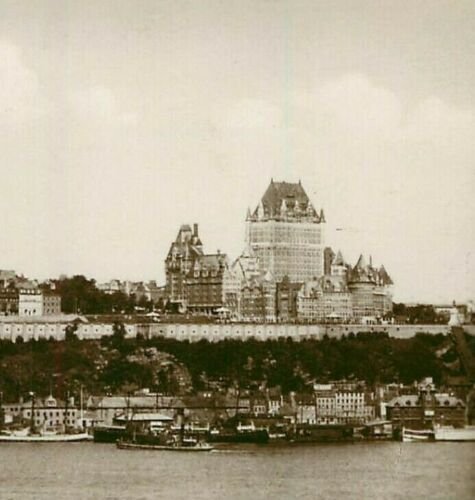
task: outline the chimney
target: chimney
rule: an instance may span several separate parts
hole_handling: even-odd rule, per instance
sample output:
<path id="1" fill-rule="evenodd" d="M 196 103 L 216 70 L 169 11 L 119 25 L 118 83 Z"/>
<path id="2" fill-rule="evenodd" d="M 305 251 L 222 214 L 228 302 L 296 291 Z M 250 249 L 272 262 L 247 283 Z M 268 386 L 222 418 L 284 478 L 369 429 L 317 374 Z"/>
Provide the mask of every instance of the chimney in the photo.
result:
<path id="1" fill-rule="evenodd" d="M 193 236 L 198 236 L 198 225 L 199 224 L 195 223 L 193 225 Z"/>

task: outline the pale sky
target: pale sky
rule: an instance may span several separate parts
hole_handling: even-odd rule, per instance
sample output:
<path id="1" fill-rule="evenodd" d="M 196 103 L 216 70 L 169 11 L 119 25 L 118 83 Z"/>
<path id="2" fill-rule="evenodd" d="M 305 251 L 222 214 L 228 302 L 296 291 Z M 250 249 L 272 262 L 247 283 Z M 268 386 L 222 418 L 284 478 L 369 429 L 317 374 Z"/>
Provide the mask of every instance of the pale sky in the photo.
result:
<path id="1" fill-rule="evenodd" d="M 226 252 L 234 259 L 243 248 L 247 206 L 254 209 L 271 179 L 301 182 L 317 208 L 323 207 L 327 218 L 326 242 L 354 264 L 359 254 L 372 255 L 374 264 L 383 263 L 395 282 L 395 299 L 409 301 L 460 301 L 475 297 L 475 168 L 475 5 L 473 1 L 244 0 L 210 1 L 0 0 L 0 267 L 40 279 L 81 273 L 101 281 L 111 278 L 164 281 L 163 261 L 180 224 L 198 222 L 205 250 Z"/>

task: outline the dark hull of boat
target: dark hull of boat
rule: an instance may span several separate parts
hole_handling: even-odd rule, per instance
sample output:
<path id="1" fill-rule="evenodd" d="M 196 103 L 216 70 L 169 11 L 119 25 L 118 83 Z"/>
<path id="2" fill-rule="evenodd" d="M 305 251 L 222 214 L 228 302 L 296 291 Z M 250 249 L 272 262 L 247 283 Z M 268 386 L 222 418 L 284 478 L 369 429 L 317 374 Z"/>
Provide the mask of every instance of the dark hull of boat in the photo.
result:
<path id="1" fill-rule="evenodd" d="M 101 443 L 116 443 L 117 441 L 125 436 L 126 431 L 125 427 L 121 428 L 117 427 L 96 427 L 93 432 L 93 438 L 94 442 Z"/>
<path id="2" fill-rule="evenodd" d="M 142 450 L 172 451 L 179 452 L 208 452 L 213 450 L 213 447 L 207 444 L 189 445 L 190 446 L 178 445 L 169 445 L 147 444 L 143 444 L 124 441 L 119 440 L 116 444 L 119 449 Z"/>
<path id="3" fill-rule="evenodd" d="M 336 442 L 352 441 L 355 439 L 353 427 L 341 425 L 308 425 L 302 424 L 295 431 L 289 434 L 288 438 L 291 443 L 303 443 Z"/>
<path id="4" fill-rule="evenodd" d="M 242 432 L 236 431 L 223 431 L 215 434 L 211 432 L 207 437 L 207 441 L 215 443 L 251 443 L 264 444 L 269 441 L 269 433 L 265 430 L 256 430 L 254 431 L 246 431 Z"/>

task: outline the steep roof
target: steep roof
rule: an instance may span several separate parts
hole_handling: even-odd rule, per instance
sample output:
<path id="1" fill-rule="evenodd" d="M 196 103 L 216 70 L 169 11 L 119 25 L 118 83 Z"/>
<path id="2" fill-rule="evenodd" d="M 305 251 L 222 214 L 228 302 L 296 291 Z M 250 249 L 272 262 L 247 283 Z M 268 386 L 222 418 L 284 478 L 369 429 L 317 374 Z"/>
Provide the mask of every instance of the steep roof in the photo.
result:
<path id="1" fill-rule="evenodd" d="M 194 228 L 193 232 L 189 224 L 182 224 L 178 232 L 176 239 L 171 243 L 169 251 L 167 255 L 167 259 L 173 259 L 176 255 L 185 258 L 193 258 L 203 254 L 202 243 L 199 237 L 196 224 Z"/>
<path id="2" fill-rule="evenodd" d="M 275 213 L 280 212 L 283 200 L 289 200 L 289 202 L 297 202 L 302 208 L 306 208 L 309 202 L 309 199 L 301 183 L 275 182 L 272 179 L 270 184 L 262 198 L 262 203 L 265 209 L 269 210 Z"/>
<path id="3" fill-rule="evenodd" d="M 363 255 L 360 256 L 355 266 L 350 270 L 349 279 L 350 282 L 369 283 L 376 283 L 376 271 L 372 267 L 368 265 Z"/>
<path id="4" fill-rule="evenodd" d="M 393 283 L 392 279 L 391 278 L 387 272 L 383 265 L 382 264 L 378 272 L 379 277 L 383 285 L 392 285 Z"/>
<path id="5" fill-rule="evenodd" d="M 192 274 L 195 271 L 214 271 L 219 272 L 227 267 L 228 267 L 228 259 L 226 254 L 220 253 L 215 254 L 204 254 L 199 256 L 195 259 L 191 268 L 188 274 Z"/>
<path id="6" fill-rule="evenodd" d="M 334 259 L 333 260 L 332 265 L 339 266 L 344 266 L 345 264 L 345 263 L 344 259 L 340 250 L 339 249 Z"/>
<path id="7" fill-rule="evenodd" d="M 361 254 L 356 264 L 354 269 L 359 269 L 364 270 L 367 268 L 367 264 L 365 259 L 363 255 Z"/>

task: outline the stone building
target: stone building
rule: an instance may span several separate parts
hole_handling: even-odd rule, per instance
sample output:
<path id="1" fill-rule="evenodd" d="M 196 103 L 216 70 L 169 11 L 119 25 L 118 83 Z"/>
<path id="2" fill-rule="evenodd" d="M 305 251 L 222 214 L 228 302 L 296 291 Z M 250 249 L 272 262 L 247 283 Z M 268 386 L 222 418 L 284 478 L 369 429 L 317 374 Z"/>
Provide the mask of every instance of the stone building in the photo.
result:
<path id="1" fill-rule="evenodd" d="M 237 297 L 239 290 L 238 284 L 230 268 L 227 255 L 219 253 L 212 254 L 201 255 L 193 261 L 191 268 L 185 276 L 184 285 L 184 296 L 187 310 L 206 314 L 210 314 L 226 305 L 233 309 L 237 307 Z"/>
<path id="2" fill-rule="evenodd" d="M 61 313 L 61 298 L 60 296 L 49 291 L 38 289 L 22 289 L 19 293 L 19 297 L 18 310 L 19 316 L 42 316 L 57 315 Z"/>
<path id="3" fill-rule="evenodd" d="M 8 288 L 2 289 L 0 287 L 0 315 L 14 315 L 18 314 L 19 299 L 19 295 L 17 290 Z"/>
<path id="4" fill-rule="evenodd" d="M 180 310 L 198 313 L 210 314 L 225 306 L 234 311 L 238 306 L 239 292 L 239 280 L 235 277 L 228 260 L 227 255 L 219 252 L 212 254 L 204 254 L 203 245 L 198 234 L 198 225 L 194 223 L 192 231 L 189 225 L 181 225 L 176 240 L 172 243 L 165 262 L 166 280 L 165 293 L 168 300 L 179 305 Z"/>
<path id="5" fill-rule="evenodd" d="M 270 271 L 279 283 L 286 275 L 291 283 L 308 281 L 322 276 L 324 272 L 324 228 L 325 218 L 322 210 L 318 213 L 313 206 L 300 182 L 296 183 L 278 182 L 272 180 L 256 209 L 252 213 L 248 211 L 246 222 L 247 226 L 246 231 L 247 244 L 257 256 L 262 272 Z"/>
<path id="6" fill-rule="evenodd" d="M 59 430 L 64 431 L 64 428 L 79 428 L 83 425 L 80 419 L 81 414 L 80 410 L 75 406 L 74 399 L 70 398 L 67 402 L 58 400 L 51 395 L 45 399 L 35 398 L 34 402 L 30 401 L 26 402 L 21 401 L 16 403 L 2 405 L 7 419 L 16 423 L 26 425 L 32 425 L 38 429 L 47 430 Z"/>
<path id="7" fill-rule="evenodd" d="M 460 399 L 451 395 L 437 392 L 430 379 L 419 385 L 418 394 L 406 395 L 400 396 L 393 399 L 386 405 L 387 418 L 391 421 L 394 427 L 406 427 L 410 429 L 422 429 L 431 428 L 435 425 L 459 427 L 464 427 L 466 420 L 466 410 L 464 402 Z"/>
<path id="8" fill-rule="evenodd" d="M 344 261 L 342 254 L 337 252 L 330 267 L 330 274 L 313 281 L 306 282 L 300 289 L 297 300 L 298 318 L 305 321 L 322 322 L 377 322 L 383 318 L 392 311 L 391 279 L 383 266 L 378 269 L 366 264 L 362 255 L 353 268 Z"/>
<path id="9" fill-rule="evenodd" d="M 303 284 L 304 283 L 291 283 L 288 277 L 286 275 L 282 281 L 276 284 L 276 316 L 278 320 L 283 322 L 294 321 L 297 319 L 298 313 L 298 294 Z"/>
<path id="10" fill-rule="evenodd" d="M 259 264 L 259 260 L 252 248 L 248 247 L 243 251 L 240 257 L 236 259 L 232 266 L 233 273 L 239 283 L 238 296 L 238 305 L 235 316 L 239 319 L 246 321 L 265 321 L 263 322 L 275 321 L 276 315 L 276 285 L 274 277 L 271 272 L 263 270 Z"/>
<path id="11" fill-rule="evenodd" d="M 343 380 L 342 383 L 315 384 L 314 388 L 315 392 L 315 396 L 316 418 L 317 424 L 338 424 L 342 425 L 347 424 L 360 425 L 372 420 L 375 418 L 376 408 L 374 393 L 368 391 L 364 385 L 360 383 L 346 385 Z"/>
<path id="12" fill-rule="evenodd" d="M 305 283 L 301 288 L 298 294 L 297 301 L 298 316 L 300 320 L 315 322 L 348 322 L 353 318 L 351 294 L 344 280 L 337 276 L 325 276 L 318 280 Z"/>
<path id="13" fill-rule="evenodd" d="M 361 255 L 353 268 L 349 270 L 347 279 L 352 298 L 353 318 L 358 321 L 365 321 L 365 319 L 379 318 L 383 317 L 392 311 L 392 301 L 391 286 L 393 283 L 383 265 L 378 269 L 374 268 L 370 258 L 370 263 L 366 264 L 365 258 Z"/>
<path id="14" fill-rule="evenodd" d="M 193 231 L 189 225 L 181 225 L 175 241 L 171 245 L 165 261 L 165 270 L 166 278 L 165 293 L 168 300 L 174 303 L 178 303 L 182 308 L 186 308 L 185 285 L 186 278 L 194 263 L 197 258 L 203 256 L 203 247 L 198 234 L 198 224 L 193 224 Z"/>
<path id="15" fill-rule="evenodd" d="M 244 281 L 241 287 L 240 294 L 239 318 L 245 321 L 266 322 L 272 322 L 276 320 L 275 309 L 275 302 L 276 288 L 275 281 L 270 272 L 265 273 Z"/>

